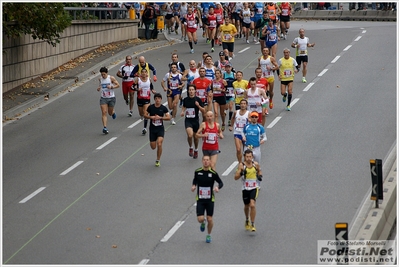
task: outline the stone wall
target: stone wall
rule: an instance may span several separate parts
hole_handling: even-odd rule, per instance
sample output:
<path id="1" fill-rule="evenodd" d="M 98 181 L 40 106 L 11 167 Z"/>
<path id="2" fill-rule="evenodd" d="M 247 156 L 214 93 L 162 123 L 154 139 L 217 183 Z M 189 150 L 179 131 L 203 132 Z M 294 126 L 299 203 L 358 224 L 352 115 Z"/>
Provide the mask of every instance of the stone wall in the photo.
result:
<path id="1" fill-rule="evenodd" d="M 9 39 L 3 36 L 3 62 L 2 91 L 3 93 L 32 80 L 66 63 L 70 60 L 78 57 L 105 44 L 131 39 L 138 38 L 138 26 L 139 20 L 119 19 L 113 20 L 88 20 L 82 21 L 74 20 L 70 26 L 61 34 L 60 43 L 55 47 L 42 40 L 34 40 L 29 34 L 16 39 Z"/>

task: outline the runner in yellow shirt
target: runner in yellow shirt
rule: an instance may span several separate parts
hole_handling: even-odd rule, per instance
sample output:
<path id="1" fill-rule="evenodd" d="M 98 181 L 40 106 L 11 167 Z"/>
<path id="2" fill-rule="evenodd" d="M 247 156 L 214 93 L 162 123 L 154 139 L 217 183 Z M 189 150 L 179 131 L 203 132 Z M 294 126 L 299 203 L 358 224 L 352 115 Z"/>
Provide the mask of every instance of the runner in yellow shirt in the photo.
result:
<path id="1" fill-rule="evenodd" d="M 232 23 L 231 25 L 229 17 L 225 17 L 225 23 L 219 26 L 217 36 L 221 37 L 223 50 L 224 50 L 225 55 L 228 55 L 230 60 L 235 57 L 234 56 L 234 43 L 235 37 L 238 33 L 236 28 Z"/>

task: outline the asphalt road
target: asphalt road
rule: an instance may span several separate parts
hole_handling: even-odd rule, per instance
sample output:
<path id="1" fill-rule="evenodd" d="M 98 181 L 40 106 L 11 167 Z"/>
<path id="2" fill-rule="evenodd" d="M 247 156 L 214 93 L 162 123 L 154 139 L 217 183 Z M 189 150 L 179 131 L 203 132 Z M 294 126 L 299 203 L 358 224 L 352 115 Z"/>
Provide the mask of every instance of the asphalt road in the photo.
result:
<path id="1" fill-rule="evenodd" d="M 178 119 L 176 127 L 166 123 L 167 128 L 160 168 L 154 167 L 155 152 L 150 149 L 147 136 L 141 136 L 142 122 L 135 124 L 139 119 L 137 110 L 130 119 L 120 91 L 117 95 L 116 120 L 109 119 L 110 135 L 103 135 L 96 78 L 89 80 L 72 93 L 56 98 L 24 118 L 7 124 L 3 128 L 3 264 L 273 264 L 317 264 L 317 240 L 334 240 L 334 223 L 339 222 L 351 222 L 371 184 L 369 170 L 369 159 L 384 158 L 396 139 L 396 32 L 396 23 L 315 21 L 303 22 L 294 21 L 291 25 L 290 38 L 279 43 L 278 58 L 282 57 L 282 48 L 289 47 L 300 27 L 305 27 L 307 36 L 317 45 L 310 49 L 307 84 L 300 83 L 301 74 L 295 77 L 292 111 L 285 111 L 276 87 L 275 106 L 266 121 L 268 140 L 262 149 L 262 165 L 264 180 L 257 203 L 256 234 L 245 232 L 240 182 L 233 179 L 235 155 L 232 132 L 225 132 L 217 167 L 226 186 L 216 196 L 213 237 L 212 244 L 205 244 L 205 234 L 200 232 L 195 213 L 195 196 L 190 190 L 194 170 L 201 165 L 200 159 L 189 158 L 183 119 Z M 187 66 L 190 59 L 199 60 L 203 51 L 210 51 L 210 46 L 201 38 L 194 55 L 190 54 L 187 42 L 145 53 L 147 61 L 155 65 L 158 73 L 157 91 L 161 91 L 160 80 L 166 72 L 171 53 L 177 52 L 181 61 Z M 244 71 L 244 78 L 249 79 L 254 73 L 259 46 L 252 43 L 248 45 L 238 39 L 236 43 L 236 57 L 232 61 L 235 69 Z M 110 75 L 115 75 L 118 65 L 110 69 Z M 215 50 L 214 58 L 218 57 L 219 48 Z"/>

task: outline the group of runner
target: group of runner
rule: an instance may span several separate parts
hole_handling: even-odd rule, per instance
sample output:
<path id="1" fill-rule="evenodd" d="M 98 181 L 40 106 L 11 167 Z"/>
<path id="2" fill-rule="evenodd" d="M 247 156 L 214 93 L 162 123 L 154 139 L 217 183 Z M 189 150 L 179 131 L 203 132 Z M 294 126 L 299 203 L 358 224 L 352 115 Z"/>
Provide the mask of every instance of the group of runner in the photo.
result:
<path id="1" fill-rule="evenodd" d="M 208 221 L 208 233 L 206 241 L 210 242 L 211 238 L 214 195 L 223 185 L 216 171 L 216 165 L 219 151 L 219 139 L 223 139 L 227 118 L 228 130 L 233 132 L 238 164 L 235 179 L 242 179 L 245 220 L 245 230 L 256 231 L 254 222 L 256 214 L 255 202 L 259 192 L 262 175 L 260 166 L 261 158 L 261 146 L 267 139 L 264 127 L 269 109 L 273 109 L 274 105 L 273 101 L 275 76 L 279 77 L 282 100 L 287 103 L 286 110 L 290 111 L 294 74 L 300 70 L 300 64 L 304 64 L 302 82 L 306 82 L 307 47 L 314 47 L 304 35 L 304 29 L 299 29 L 299 37 L 295 38 L 290 46 L 297 49 L 296 59 L 290 56 L 290 49 L 283 49 L 284 57 L 277 59 L 271 55 L 271 47 L 260 45 L 262 53 L 258 60 L 254 75 L 246 80 L 242 71 L 234 69 L 231 62 L 233 58 L 234 38 L 238 33 L 234 25 L 230 27 L 229 18 L 225 17 L 223 22 L 230 28 L 223 32 L 223 25 L 219 26 L 223 41 L 233 40 L 233 46 L 223 44 L 223 50 L 219 52 L 219 58 L 215 61 L 209 53 L 204 52 L 200 61 L 190 60 L 187 68 L 180 62 L 176 53 L 172 54 L 172 61 L 168 64 L 169 70 L 162 79 L 161 85 L 167 97 L 167 108 L 161 104 L 162 95 L 154 89 L 152 81 L 157 82 L 155 67 L 148 63 L 143 56 L 139 56 L 139 63 L 135 66 L 131 63 L 132 56 L 126 56 L 126 63 L 117 71 L 117 76 L 122 78 L 122 92 L 129 109 L 128 115 L 132 116 L 135 91 L 137 94 L 137 103 L 140 116 L 144 122 L 143 135 L 147 133 L 148 120 L 150 120 L 149 133 L 150 147 L 157 150 L 156 167 L 160 166 L 164 133 L 164 121 L 170 120 L 172 125 L 176 125 L 176 118 L 178 114 L 178 107 L 181 107 L 180 117 L 184 117 L 184 123 L 189 147 L 188 156 L 197 159 L 200 140 L 202 138 L 203 166 L 195 171 L 192 190 L 197 189 L 197 214 L 201 232 L 205 230 L 205 222 Z M 115 100 L 114 88 L 118 88 L 119 84 L 114 77 L 107 74 L 108 70 L 102 67 L 99 90 L 103 93 L 100 102 L 104 127 L 103 132 L 107 134 L 106 122 L 107 114 L 116 118 L 114 110 Z M 273 23 L 268 14 L 262 13 L 268 25 Z M 182 96 L 183 89 L 187 89 L 187 97 Z M 214 190 L 212 184 L 216 181 L 219 185 Z M 192 13 L 191 6 L 188 6 L 188 14 Z M 151 104 L 151 94 L 156 102 Z M 264 29 L 266 25 L 259 31 L 268 34 Z M 206 211 L 207 218 L 203 217 Z M 106 102 L 103 98 L 109 98 Z"/>

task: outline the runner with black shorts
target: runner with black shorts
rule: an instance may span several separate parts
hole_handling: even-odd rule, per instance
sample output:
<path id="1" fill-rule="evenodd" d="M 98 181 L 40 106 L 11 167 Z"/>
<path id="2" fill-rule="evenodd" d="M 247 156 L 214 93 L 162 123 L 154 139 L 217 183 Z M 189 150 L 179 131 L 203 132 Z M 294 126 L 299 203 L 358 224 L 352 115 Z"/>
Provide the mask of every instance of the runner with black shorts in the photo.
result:
<path id="1" fill-rule="evenodd" d="M 191 84 L 187 86 L 188 90 L 188 97 L 183 99 L 183 105 L 181 113 L 181 117 L 185 116 L 185 127 L 188 139 L 189 148 L 189 156 L 195 159 L 198 157 L 198 150 L 199 138 L 194 135 L 199 130 L 199 111 L 204 114 L 206 112 L 203 103 L 200 98 L 196 96 L 196 89 L 195 85 Z M 194 140 L 194 149 L 193 146 L 193 138 Z"/>
<path id="2" fill-rule="evenodd" d="M 197 219 L 200 224 L 200 231 L 203 232 L 205 231 L 205 224 L 207 220 L 208 223 L 207 230 L 206 243 L 211 243 L 211 234 L 213 226 L 213 222 L 214 204 L 215 199 L 214 192 L 218 192 L 223 187 L 223 183 L 219 176 L 217 172 L 210 167 L 211 163 L 209 156 L 204 155 L 202 158 L 203 167 L 196 169 L 194 173 L 194 178 L 192 184 L 191 190 L 193 193 L 196 189 L 196 199 L 197 203 L 196 207 Z M 213 188 L 215 180 L 219 185 Z M 206 220 L 204 216 L 206 211 Z"/>
<path id="3" fill-rule="evenodd" d="M 157 158 L 155 164 L 156 168 L 160 166 L 160 158 L 162 154 L 162 145 L 164 137 L 164 129 L 163 120 L 170 120 L 170 115 L 166 107 L 161 104 L 162 99 L 162 95 L 157 92 L 154 96 L 155 103 L 151 105 L 147 108 L 146 113 L 144 116 L 146 119 L 150 119 L 151 121 L 149 129 L 149 136 L 150 146 L 153 151 L 157 147 Z"/>

